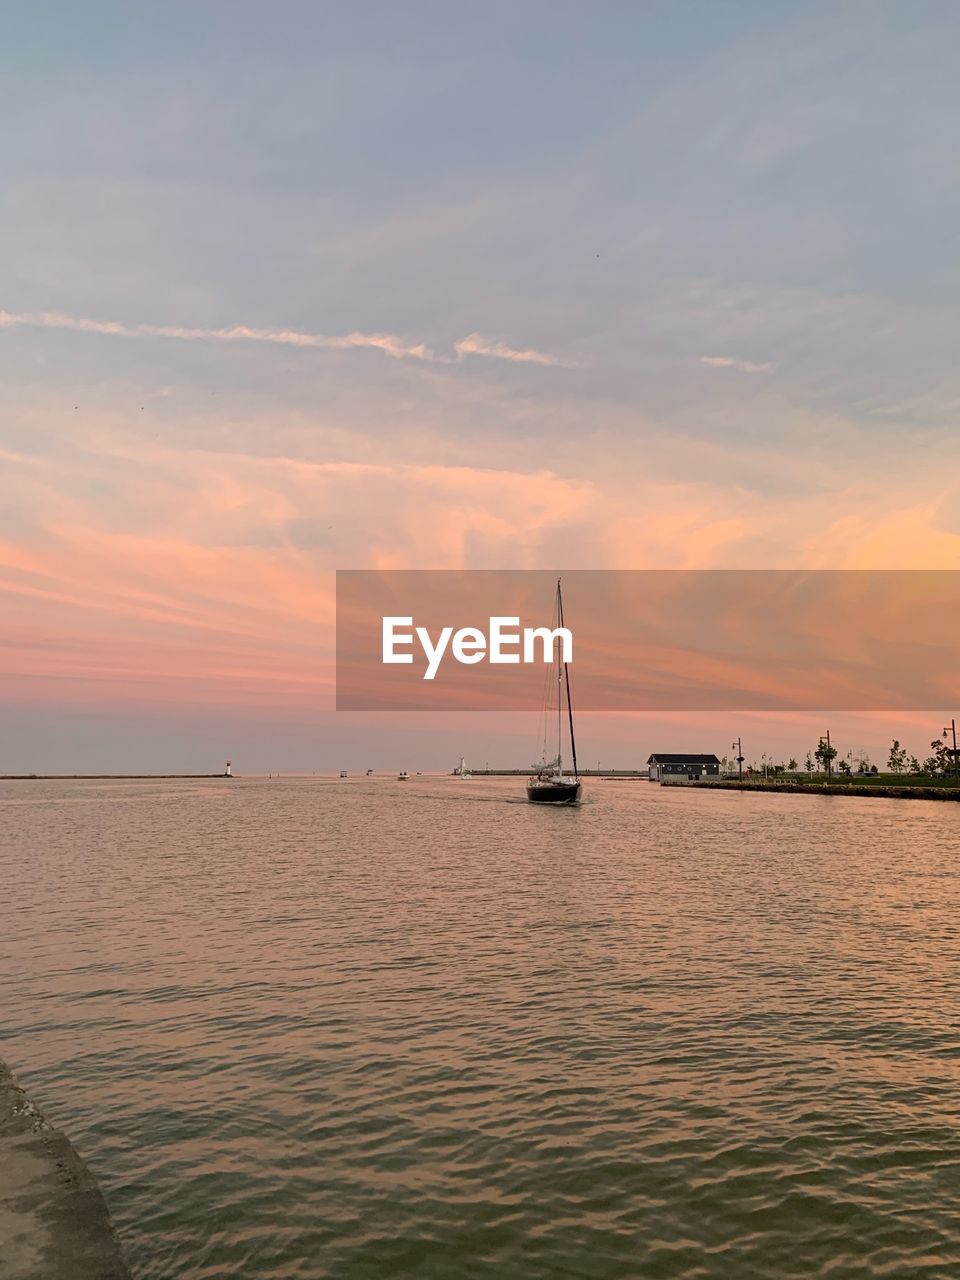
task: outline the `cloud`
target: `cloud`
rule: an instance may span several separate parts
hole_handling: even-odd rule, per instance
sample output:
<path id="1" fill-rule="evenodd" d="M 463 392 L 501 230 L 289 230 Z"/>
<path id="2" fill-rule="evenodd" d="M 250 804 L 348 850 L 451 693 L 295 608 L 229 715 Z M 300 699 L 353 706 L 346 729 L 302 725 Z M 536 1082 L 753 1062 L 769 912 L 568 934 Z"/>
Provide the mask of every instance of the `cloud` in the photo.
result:
<path id="1" fill-rule="evenodd" d="M 8 454 L 0 471 L 0 510 L 13 494 L 27 496 L 33 528 L 0 534 L 0 702 L 115 706 L 148 701 L 182 705 L 215 704 L 286 709 L 320 706 L 332 691 L 334 621 L 333 570 L 344 563 L 383 568 L 531 565 L 544 558 L 558 528 L 583 517 L 597 500 L 591 484 L 550 473 L 416 462 L 394 464 L 177 449 L 98 431 L 96 453 L 75 439 L 50 456 Z M 426 453 L 407 438 L 413 453 Z"/>
<path id="2" fill-rule="evenodd" d="M 764 373 L 772 371 L 775 367 L 773 362 L 758 363 L 733 356 L 700 356 L 700 363 L 706 366 L 714 368 L 727 368 L 749 373 Z"/>
<path id="3" fill-rule="evenodd" d="M 473 333 L 455 343 L 456 355 L 461 358 L 467 355 L 477 355 L 514 362 L 529 363 L 558 367 L 570 367 L 570 363 L 556 356 L 532 349 L 515 349 L 503 343 L 486 339 L 482 335 Z"/>
<path id="4" fill-rule="evenodd" d="M 117 322 L 98 321 L 90 318 L 75 317 L 53 312 L 31 313 L 11 313 L 0 310 L 0 328 L 25 327 L 54 328 L 116 336 L 137 336 L 137 330 Z"/>
<path id="5" fill-rule="evenodd" d="M 63 330 L 126 338 L 162 338 L 188 342 L 249 342 L 328 350 L 377 349 L 395 359 L 414 359 L 432 363 L 451 363 L 451 357 L 436 353 L 422 343 L 411 343 L 393 334 L 354 331 L 340 335 L 330 335 L 286 329 L 264 329 L 238 325 L 220 328 L 211 328 L 145 324 L 132 325 L 113 321 L 104 321 L 57 312 L 15 313 L 0 311 L 0 328 L 24 327 Z M 472 334 L 454 344 L 457 360 L 471 354 L 513 362 L 531 363 L 550 366 L 565 366 L 566 362 L 558 357 L 532 349 L 518 349 Z"/>
<path id="6" fill-rule="evenodd" d="M 411 344 L 392 334 L 365 333 L 354 331 L 344 335 L 328 335 L 290 330 L 261 329 L 244 326 L 231 326 L 220 329 L 146 324 L 133 325 L 73 316 L 58 312 L 18 313 L 0 312 L 0 327 L 30 327 L 66 330 L 130 338 L 155 337 L 191 342 L 227 342 L 246 341 L 309 348 L 340 350 L 359 348 L 379 349 L 395 359 L 410 358 L 431 361 L 439 359 L 423 344 Z"/>

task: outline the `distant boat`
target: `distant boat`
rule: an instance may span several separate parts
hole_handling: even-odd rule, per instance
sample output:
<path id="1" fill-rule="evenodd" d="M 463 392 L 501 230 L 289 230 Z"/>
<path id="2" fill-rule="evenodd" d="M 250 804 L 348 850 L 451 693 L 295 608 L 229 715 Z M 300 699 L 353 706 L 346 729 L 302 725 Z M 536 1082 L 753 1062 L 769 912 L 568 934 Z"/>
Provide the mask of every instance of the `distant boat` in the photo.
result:
<path id="1" fill-rule="evenodd" d="M 473 776 L 465 764 L 465 758 L 461 756 L 459 765 L 454 772 L 456 776 L 469 779 Z"/>
<path id="2" fill-rule="evenodd" d="M 546 734 L 544 740 L 544 758 L 536 767 L 536 773 L 527 784 L 526 793 L 529 802 L 543 804 L 574 804 L 580 801 L 582 789 L 577 763 L 573 713 L 568 665 L 562 658 L 562 646 L 557 641 L 556 670 L 557 724 L 556 755 L 551 761 L 546 760 Z M 566 706 L 572 762 L 572 775 L 565 774 L 563 766 L 563 746 L 564 702 Z M 560 579 L 558 577 L 554 610 L 559 628 L 565 626 Z"/>
<path id="3" fill-rule="evenodd" d="M 340 770 L 340 778 L 347 778 L 348 776 L 348 771 L 346 770 Z"/>
<path id="4" fill-rule="evenodd" d="M 408 780 L 408 775 L 406 771 L 402 771 L 398 774 L 397 781 L 403 781 Z"/>
<path id="5" fill-rule="evenodd" d="M 367 769 L 366 772 L 366 776 L 368 777 L 373 775 L 373 769 Z"/>

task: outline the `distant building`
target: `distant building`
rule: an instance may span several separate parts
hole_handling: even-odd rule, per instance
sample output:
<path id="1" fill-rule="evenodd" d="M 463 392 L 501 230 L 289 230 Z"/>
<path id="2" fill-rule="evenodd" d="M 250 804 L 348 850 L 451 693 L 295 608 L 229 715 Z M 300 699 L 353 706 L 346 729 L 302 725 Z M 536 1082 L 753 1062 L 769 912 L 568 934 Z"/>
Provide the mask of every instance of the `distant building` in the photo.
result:
<path id="1" fill-rule="evenodd" d="M 650 755 L 647 762 L 650 780 L 655 782 L 694 781 L 709 778 L 720 778 L 720 760 L 713 754 L 667 753 L 655 753 Z"/>

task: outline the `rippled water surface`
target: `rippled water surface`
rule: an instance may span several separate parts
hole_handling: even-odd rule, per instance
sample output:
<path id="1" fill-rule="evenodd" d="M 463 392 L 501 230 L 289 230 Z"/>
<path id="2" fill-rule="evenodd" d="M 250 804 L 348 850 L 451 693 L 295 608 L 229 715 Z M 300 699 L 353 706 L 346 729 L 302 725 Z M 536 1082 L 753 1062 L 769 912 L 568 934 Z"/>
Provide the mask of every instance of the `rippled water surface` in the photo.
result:
<path id="1" fill-rule="evenodd" d="M 443 1278 L 636 1277 L 957 1277 L 960 1263 L 960 805 L 870 799 L 712 794 L 623 782 L 590 782 L 582 808 L 562 811 L 518 804 L 515 780 L 317 779 L 191 782 L 28 782 L 0 784 L 0 1051 L 53 1121 L 67 1131 L 100 1178 L 135 1274 L 143 1280 L 225 1277 Z"/>

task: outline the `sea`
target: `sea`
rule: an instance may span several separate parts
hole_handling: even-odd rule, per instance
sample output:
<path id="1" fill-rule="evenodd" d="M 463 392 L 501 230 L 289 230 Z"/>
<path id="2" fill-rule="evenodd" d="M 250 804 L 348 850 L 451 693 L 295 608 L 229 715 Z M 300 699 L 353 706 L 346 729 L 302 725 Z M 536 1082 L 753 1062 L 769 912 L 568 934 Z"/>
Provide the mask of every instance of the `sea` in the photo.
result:
<path id="1" fill-rule="evenodd" d="M 98 1179 L 137 1280 L 386 1280 L 653 1280 L 957 1277 L 960 1273 L 960 805 L 871 798 L 755 794 L 589 779 L 579 808 L 527 806 L 521 778 L 250 778 L 183 781 L 25 781 L 0 783 L 0 1053 L 49 1120 L 69 1136 Z"/>

